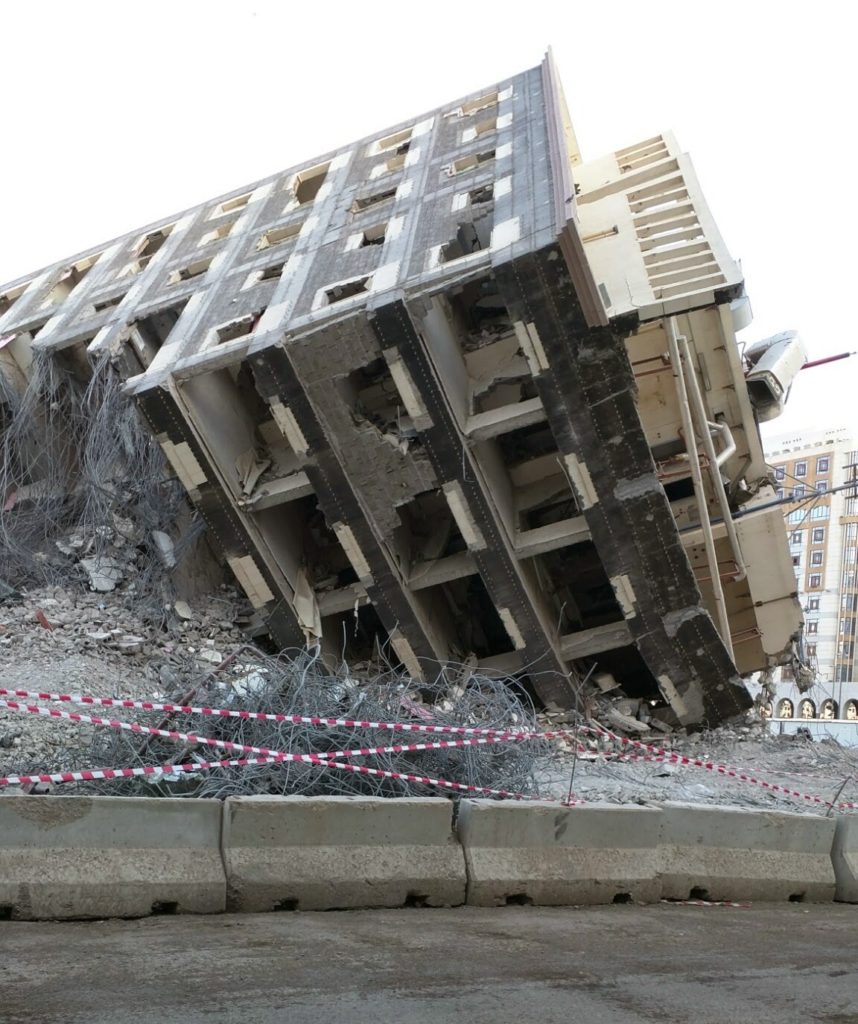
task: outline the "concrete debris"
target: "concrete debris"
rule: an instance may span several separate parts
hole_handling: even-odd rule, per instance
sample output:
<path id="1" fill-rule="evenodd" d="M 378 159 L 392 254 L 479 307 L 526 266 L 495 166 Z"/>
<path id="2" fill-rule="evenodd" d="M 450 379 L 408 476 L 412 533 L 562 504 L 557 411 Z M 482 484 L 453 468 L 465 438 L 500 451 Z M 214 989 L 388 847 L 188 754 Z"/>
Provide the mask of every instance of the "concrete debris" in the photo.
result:
<path id="1" fill-rule="evenodd" d="M 168 534 L 162 531 L 154 530 L 151 535 L 156 550 L 159 557 L 166 568 L 171 569 L 176 566 L 176 560 L 174 543 Z"/>
<path id="2" fill-rule="evenodd" d="M 186 621 L 193 619 L 193 613 L 189 604 L 183 600 L 178 600 L 173 603 L 173 608 L 179 618 Z"/>
<path id="3" fill-rule="evenodd" d="M 89 576 L 89 583 L 92 590 L 100 592 L 112 592 L 124 577 L 124 568 L 122 563 L 113 558 L 105 556 L 81 559 L 80 564 Z"/>
<path id="4" fill-rule="evenodd" d="M 607 723 L 613 728 L 617 729 L 625 733 L 645 733 L 650 731 L 649 725 L 621 712 L 615 708 L 611 708 L 606 714 Z"/>

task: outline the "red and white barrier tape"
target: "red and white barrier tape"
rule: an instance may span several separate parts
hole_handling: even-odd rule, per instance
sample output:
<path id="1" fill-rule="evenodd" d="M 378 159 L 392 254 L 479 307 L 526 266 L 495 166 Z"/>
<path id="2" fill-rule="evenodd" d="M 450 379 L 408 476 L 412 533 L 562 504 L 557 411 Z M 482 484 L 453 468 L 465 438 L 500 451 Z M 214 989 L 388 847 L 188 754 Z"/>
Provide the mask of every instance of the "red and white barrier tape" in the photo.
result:
<path id="1" fill-rule="evenodd" d="M 573 730 L 557 730 L 541 732 L 489 729 L 475 727 L 383 722 L 314 716 L 285 715 L 230 709 L 220 709 L 147 701 L 0 688 L 0 695 L 10 694 L 49 701 L 163 712 L 237 718 L 347 728 L 375 729 L 436 734 L 447 734 L 484 737 L 501 742 L 531 739 L 551 740 L 560 739 L 577 739 L 582 732 L 607 739 L 621 746 L 631 746 L 680 766 L 701 768 L 788 797 L 839 810 L 858 810 L 858 803 L 842 801 L 835 804 L 817 795 L 800 792 L 717 763 L 683 755 L 641 741 L 620 736 L 604 728 L 580 726 Z M 246 752 L 278 755 L 281 760 L 299 760 L 310 755 L 285 755 L 262 748 L 233 744 L 228 741 L 212 741 L 195 735 L 163 730 L 72 713 L 28 705 L 23 707 L 34 713 L 120 728 L 194 742 L 206 743 Z M 22 708 L 16 701 L 0 700 L 0 707 Z M 361 748 L 373 752 L 383 752 L 386 748 Z M 341 752 L 338 757 L 353 756 Z M 516 799 L 529 798 L 513 794 Z"/>
<path id="2" fill-rule="evenodd" d="M 260 757 L 197 762 L 128 768 L 104 768 L 62 772 L 19 775 L 0 777 L 0 786 L 43 784 L 57 784 L 128 778 L 143 776 L 152 776 L 190 773 L 218 768 L 272 763 L 278 759 L 271 757 Z"/>
<path id="3" fill-rule="evenodd" d="M 170 703 L 13 689 L 0 687 L 0 697 L 17 697 L 90 706 L 109 707 L 184 714 L 193 714 L 214 717 L 227 717 L 295 724 L 305 724 L 326 727 L 382 730 L 455 735 L 521 737 L 547 739 L 566 739 L 575 735 L 574 731 L 535 732 L 523 730 L 486 728 L 415 723 L 401 723 L 256 712 L 236 709 L 220 709 L 203 706 L 178 705 Z"/>
<path id="4" fill-rule="evenodd" d="M 270 757 L 276 760 L 304 760 L 323 764 L 328 760 L 435 749 L 444 749 L 504 742 L 506 738 L 502 736 L 486 737 L 473 737 L 420 743 L 358 748 L 345 751 L 328 751 L 311 754 L 299 754 L 277 751 L 270 748 L 237 743 L 174 730 L 166 730 L 137 723 L 74 712 L 68 712 L 37 705 L 28 705 L 0 698 L 0 708 L 5 707 L 11 710 L 102 727 L 161 737 L 176 741 L 205 744 L 227 750 Z M 518 742 L 516 738 L 509 742 Z"/>

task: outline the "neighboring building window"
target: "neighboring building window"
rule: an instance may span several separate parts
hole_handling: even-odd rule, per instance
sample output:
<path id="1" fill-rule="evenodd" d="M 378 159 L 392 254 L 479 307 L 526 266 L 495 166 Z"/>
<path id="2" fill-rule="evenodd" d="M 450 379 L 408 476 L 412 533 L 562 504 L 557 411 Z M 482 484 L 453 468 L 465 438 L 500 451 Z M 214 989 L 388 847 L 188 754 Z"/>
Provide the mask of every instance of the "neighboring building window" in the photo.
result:
<path id="1" fill-rule="evenodd" d="M 776 494 L 778 498 L 779 499 L 783 499 L 785 496 L 785 492 L 783 488 L 779 488 L 776 490 Z"/>
<path id="2" fill-rule="evenodd" d="M 794 499 L 802 498 L 805 494 L 805 489 L 804 485 L 799 484 L 794 486 L 792 491 L 792 495 Z"/>
<path id="3" fill-rule="evenodd" d="M 827 505 L 818 505 L 813 508 L 810 513 L 810 519 L 828 519 L 831 511 Z"/>
<path id="4" fill-rule="evenodd" d="M 823 563 L 823 551 L 819 550 L 815 550 L 811 552 L 811 566 L 821 566 Z"/>
<path id="5" fill-rule="evenodd" d="M 799 717 L 803 719 L 813 719 L 816 715 L 816 710 L 815 706 L 811 700 L 804 698 L 799 705 Z"/>
<path id="6" fill-rule="evenodd" d="M 820 601 L 819 597 L 812 597 L 808 599 L 807 608 L 808 611 L 818 611 L 819 609 Z"/>
<path id="7" fill-rule="evenodd" d="M 785 467 L 781 466 L 777 466 L 775 469 L 775 479 L 779 481 L 785 479 Z"/>
<path id="8" fill-rule="evenodd" d="M 792 557 L 792 564 L 796 567 L 800 566 L 801 562 L 801 554 L 797 554 Z"/>
<path id="9" fill-rule="evenodd" d="M 812 531 L 812 543 L 816 544 L 824 542 L 825 536 L 825 527 L 815 527 Z"/>
<path id="10" fill-rule="evenodd" d="M 817 492 L 822 493 L 826 492 L 828 489 L 828 482 L 825 480 L 817 480 L 816 484 L 816 488 Z"/>
<path id="11" fill-rule="evenodd" d="M 801 546 L 803 539 L 803 534 L 800 530 L 792 533 L 790 539 L 790 543 L 795 546 Z"/>
<path id="12" fill-rule="evenodd" d="M 809 634 L 818 634 L 818 621 L 810 621 L 806 623 L 806 632 Z"/>
<path id="13" fill-rule="evenodd" d="M 816 643 L 810 643 L 806 645 L 806 653 L 808 658 L 815 658 L 817 653 L 817 647 Z"/>
<path id="14" fill-rule="evenodd" d="M 794 475 L 796 477 L 805 477 L 807 474 L 807 462 L 798 462 L 795 464 Z"/>
<path id="15" fill-rule="evenodd" d="M 777 709 L 777 717 L 784 719 L 792 719 L 794 714 L 792 701 L 784 699 L 779 702 Z M 783 675 L 786 676 L 786 669 L 785 667 Z"/>
<path id="16" fill-rule="evenodd" d="M 829 457 L 825 457 L 818 457 L 816 465 L 816 471 L 818 474 L 823 473 L 829 473 Z"/>
<path id="17" fill-rule="evenodd" d="M 787 521 L 792 524 L 796 524 L 802 522 L 807 513 L 800 509 L 788 513 Z"/>
<path id="18" fill-rule="evenodd" d="M 809 577 L 809 588 L 814 589 L 821 587 L 821 574 L 811 574 Z"/>

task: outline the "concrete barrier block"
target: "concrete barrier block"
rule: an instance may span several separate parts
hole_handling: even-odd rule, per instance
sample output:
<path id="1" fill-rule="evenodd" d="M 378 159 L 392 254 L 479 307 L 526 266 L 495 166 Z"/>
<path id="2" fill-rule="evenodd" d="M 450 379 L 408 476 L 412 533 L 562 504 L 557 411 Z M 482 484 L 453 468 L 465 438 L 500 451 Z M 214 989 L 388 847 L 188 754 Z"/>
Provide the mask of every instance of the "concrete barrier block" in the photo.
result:
<path id="1" fill-rule="evenodd" d="M 832 847 L 831 858 L 836 880 L 835 900 L 841 902 L 858 903 L 858 815 L 842 815 L 836 819 L 836 828 Z"/>
<path id="2" fill-rule="evenodd" d="M 466 878 L 463 854 L 452 830 L 453 802 L 441 798 L 377 799 L 358 797 L 259 797 L 232 797 L 225 802 L 223 848 L 227 877 L 229 909 L 237 911 L 312 910 L 383 907 L 460 905 L 464 902 Z"/>
<path id="3" fill-rule="evenodd" d="M 661 867 L 662 897 L 668 899 L 687 899 L 830 902 L 834 897 L 835 881 L 831 858 L 836 821 L 821 816 L 675 803 L 662 804 Z"/>
<path id="4" fill-rule="evenodd" d="M 541 905 L 591 905 L 633 901 L 648 902 L 659 899 L 657 850 L 661 815 L 658 809 L 596 805 L 566 808 L 546 802 L 511 803 L 485 800 L 463 801 L 458 818 L 458 833 L 464 846 L 468 875 L 468 904 L 486 906 L 522 903 Z"/>
<path id="5" fill-rule="evenodd" d="M 144 916 L 153 913 L 213 913 L 225 910 L 225 877 L 220 853 L 221 803 L 214 801 L 188 799 L 12 795 L 0 797 L 0 916 L 26 920 Z"/>

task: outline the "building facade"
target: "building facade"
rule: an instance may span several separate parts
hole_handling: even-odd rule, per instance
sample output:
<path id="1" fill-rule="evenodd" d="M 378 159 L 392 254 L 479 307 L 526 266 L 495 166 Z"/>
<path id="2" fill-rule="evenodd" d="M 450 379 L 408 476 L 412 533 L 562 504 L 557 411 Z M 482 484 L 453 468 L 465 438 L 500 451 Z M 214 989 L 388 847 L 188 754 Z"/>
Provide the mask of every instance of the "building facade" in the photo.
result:
<path id="1" fill-rule="evenodd" d="M 774 673 L 775 692 L 766 712 L 780 718 L 841 718 L 858 721 L 858 683 L 855 664 L 856 620 L 858 613 L 858 490 L 854 485 L 858 479 L 858 435 L 841 426 L 778 436 L 767 442 L 766 452 L 775 476 L 779 498 L 791 499 L 783 507 L 798 595 L 804 611 L 803 656 L 812 672 L 812 677 L 797 678 L 791 666 L 783 666 Z"/>
<path id="2" fill-rule="evenodd" d="M 419 680 L 427 665 L 455 661 L 525 677 L 541 700 L 567 706 L 582 698 L 579 682 L 589 674 L 648 702 L 674 724 L 715 724 L 751 705 L 743 677 L 791 658 L 801 619 L 780 511 L 768 508 L 773 492 L 756 420 L 769 409 L 766 380 L 750 389 L 734 333 L 748 322 L 743 280 L 710 215 L 688 157 L 667 132 L 587 163 L 582 159 L 550 55 L 538 67 L 21 279 L 0 291 L 0 369 L 24 390 L 44 361 L 84 380 L 106 361 L 117 370 L 225 561 L 278 646 L 318 644 L 327 659 L 362 659 L 382 648 Z"/>

